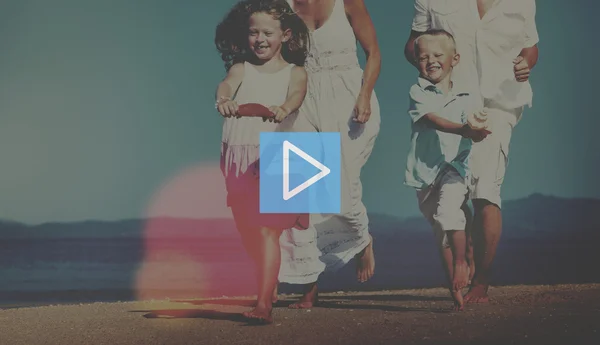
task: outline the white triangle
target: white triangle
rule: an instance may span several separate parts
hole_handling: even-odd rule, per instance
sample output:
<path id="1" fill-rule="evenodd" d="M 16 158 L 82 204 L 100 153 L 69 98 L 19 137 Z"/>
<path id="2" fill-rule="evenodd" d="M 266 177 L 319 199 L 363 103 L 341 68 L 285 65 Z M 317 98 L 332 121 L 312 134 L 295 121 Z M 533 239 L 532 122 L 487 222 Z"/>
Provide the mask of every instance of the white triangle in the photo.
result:
<path id="1" fill-rule="evenodd" d="M 329 174 L 331 170 L 323 164 L 315 159 L 299 148 L 286 140 L 283 143 L 283 199 L 287 201 L 293 197 Z M 321 171 L 292 190 L 289 190 L 289 152 L 292 151 L 315 167 Z"/>

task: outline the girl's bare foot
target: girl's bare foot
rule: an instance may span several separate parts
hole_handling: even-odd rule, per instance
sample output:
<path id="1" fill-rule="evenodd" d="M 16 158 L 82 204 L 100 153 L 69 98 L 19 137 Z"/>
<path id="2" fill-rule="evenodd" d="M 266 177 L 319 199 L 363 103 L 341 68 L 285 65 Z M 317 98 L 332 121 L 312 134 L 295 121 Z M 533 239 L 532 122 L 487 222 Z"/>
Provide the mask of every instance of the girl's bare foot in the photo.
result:
<path id="1" fill-rule="evenodd" d="M 253 309 L 253 310 L 241 313 L 246 318 L 249 323 L 258 324 L 269 324 L 273 323 L 272 309 L 265 306 L 260 307 L 258 306 Z"/>
<path id="2" fill-rule="evenodd" d="M 357 272 L 357 280 L 361 282 L 365 282 L 373 276 L 375 267 L 375 261 L 373 247 L 373 239 L 371 235 L 369 235 L 370 241 L 367 247 L 360 252 L 355 257 L 357 264 L 356 270 Z"/>

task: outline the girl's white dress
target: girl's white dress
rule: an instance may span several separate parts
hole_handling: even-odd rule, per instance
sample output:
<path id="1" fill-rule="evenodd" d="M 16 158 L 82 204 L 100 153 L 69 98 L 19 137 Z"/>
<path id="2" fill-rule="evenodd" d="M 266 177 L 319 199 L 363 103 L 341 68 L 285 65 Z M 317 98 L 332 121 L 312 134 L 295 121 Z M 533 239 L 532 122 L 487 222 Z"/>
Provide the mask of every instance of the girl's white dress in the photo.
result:
<path id="1" fill-rule="evenodd" d="M 221 168 L 226 178 L 238 177 L 248 172 L 248 169 L 255 169 L 259 156 L 259 150 L 260 132 L 289 131 L 293 122 L 293 115 L 279 123 L 264 121 L 258 117 L 225 118 L 222 133 Z M 244 62 L 244 77 L 233 99 L 239 104 L 256 103 L 269 107 L 275 105 L 281 105 L 286 101 L 292 68 L 296 65 L 291 64 L 274 73 L 260 73 L 252 63 Z"/>
<path id="2" fill-rule="evenodd" d="M 332 13 L 323 26 L 310 33 L 310 51 L 305 66 L 308 76 L 308 92 L 294 125 L 294 131 L 338 132 L 341 134 L 342 162 L 341 197 L 342 210 L 341 215 L 311 214 L 311 228 L 304 230 L 291 229 L 284 231 L 280 239 L 282 251 L 282 262 L 279 278 L 281 282 L 300 284 L 315 282 L 325 268 L 336 270 L 345 264 L 369 244 L 369 222 L 366 209 L 362 201 L 362 185 L 360 179 L 361 170 L 371 153 L 380 127 L 380 117 L 379 104 L 374 92 L 371 98 L 371 115 L 367 124 L 358 124 L 352 121 L 354 114 L 354 107 L 362 85 L 363 71 L 358 62 L 356 37 L 346 16 L 343 0 L 336 0 Z M 294 0 L 288 0 L 291 7 Z"/>

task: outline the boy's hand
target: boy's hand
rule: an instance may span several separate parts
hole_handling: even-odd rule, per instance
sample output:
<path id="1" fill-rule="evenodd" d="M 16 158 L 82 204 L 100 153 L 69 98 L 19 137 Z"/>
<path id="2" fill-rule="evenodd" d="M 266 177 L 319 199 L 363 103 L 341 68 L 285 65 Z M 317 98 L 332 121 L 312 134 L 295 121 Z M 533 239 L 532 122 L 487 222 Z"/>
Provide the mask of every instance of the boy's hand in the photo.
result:
<path id="1" fill-rule="evenodd" d="M 282 106 L 272 106 L 268 108 L 275 116 L 272 118 L 267 119 L 271 122 L 275 121 L 273 122 L 279 123 L 283 121 L 289 114 L 289 110 L 288 112 L 287 109 Z M 266 122 L 266 119 L 262 119 L 265 120 Z"/>
<path id="2" fill-rule="evenodd" d="M 216 106 L 218 112 L 224 117 L 238 116 L 238 104 L 234 100 L 226 99 L 228 98 L 224 98 L 217 101 Z"/>
<path id="3" fill-rule="evenodd" d="M 465 124 L 461 129 L 461 134 L 463 137 L 468 138 L 474 141 L 475 142 L 479 142 L 485 139 L 491 132 L 488 130 L 484 128 L 480 129 L 475 129 L 471 128 L 468 124 Z"/>
<path id="4" fill-rule="evenodd" d="M 516 56 L 518 57 L 513 60 L 514 66 L 514 73 L 515 77 L 518 82 L 524 82 L 528 80 L 529 78 L 530 72 L 530 68 L 528 63 L 526 59 L 522 56 Z"/>

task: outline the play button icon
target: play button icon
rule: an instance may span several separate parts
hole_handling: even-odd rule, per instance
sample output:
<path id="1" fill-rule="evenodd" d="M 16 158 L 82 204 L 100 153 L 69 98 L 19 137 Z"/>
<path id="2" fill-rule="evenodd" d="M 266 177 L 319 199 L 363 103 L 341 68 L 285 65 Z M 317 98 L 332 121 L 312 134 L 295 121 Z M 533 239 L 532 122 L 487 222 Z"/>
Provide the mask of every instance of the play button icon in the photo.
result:
<path id="1" fill-rule="evenodd" d="M 312 185 L 329 174 L 330 174 L 331 170 L 323 164 L 290 142 L 286 140 L 283 143 L 283 199 L 288 200 L 299 193 Z M 321 171 L 292 190 L 290 190 L 290 161 L 289 157 L 290 151 L 296 154 Z"/>
<path id="2" fill-rule="evenodd" d="M 260 213 L 340 213 L 340 133 L 273 132 L 261 133 L 260 142 Z"/>

